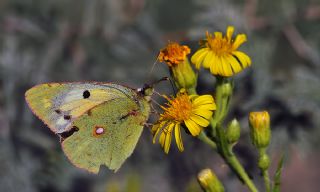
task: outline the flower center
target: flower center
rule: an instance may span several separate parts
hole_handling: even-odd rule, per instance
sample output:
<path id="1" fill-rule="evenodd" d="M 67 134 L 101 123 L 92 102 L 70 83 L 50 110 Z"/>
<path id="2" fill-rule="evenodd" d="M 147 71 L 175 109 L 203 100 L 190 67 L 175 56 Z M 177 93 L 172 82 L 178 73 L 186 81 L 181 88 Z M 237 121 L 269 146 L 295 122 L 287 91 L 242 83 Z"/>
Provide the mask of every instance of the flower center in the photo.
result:
<path id="1" fill-rule="evenodd" d="M 186 57 L 190 52 L 190 51 L 189 47 L 185 46 L 182 46 L 177 43 L 171 42 L 173 43 L 169 43 L 165 48 L 160 51 L 158 58 L 160 62 L 166 61 L 165 62 L 170 66 L 171 66 L 175 64 L 179 64 L 180 62 L 184 61 Z"/>
<path id="2" fill-rule="evenodd" d="M 169 102 L 168 104 L 168 108 L 163 108 L 165 111 L 162 116 L 162 117 L 166 119 L 173 120 L 177 121 L 182 122 L 185 120 L 189 119 L 190 116 L 192 111 L 192 103 L 190 100 L 188 95 L 186 94 L 180 94 L 173 100 L 167 98 Z"/>
<path id="3" fill-rule="evenodd" d="M 207 41 L 206 46 L 210 48 L 213 51 L 219 56 L 223 56 L 229 54 L 233 51 L 232 46 L 232 41 L 227 41 L 229 40 L 225 37 L 212 37 L 211 35 L 207 34 Z"/>

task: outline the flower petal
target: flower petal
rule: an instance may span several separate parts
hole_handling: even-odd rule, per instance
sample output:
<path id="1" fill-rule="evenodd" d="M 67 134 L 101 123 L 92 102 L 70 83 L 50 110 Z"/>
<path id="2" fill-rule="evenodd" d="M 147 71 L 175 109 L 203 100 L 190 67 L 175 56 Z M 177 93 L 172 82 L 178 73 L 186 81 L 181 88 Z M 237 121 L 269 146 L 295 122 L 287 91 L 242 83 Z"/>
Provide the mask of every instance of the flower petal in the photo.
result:
<path id="1" fill-rule="evenodd" d="M 234 27 L 232 26 L 228 26 L 227 29 L 226 37 L 227 37 L 228 42 L 230 42 L 231 41 L 234 30 Z"/>
<path id="2" fill-rule="evenodd" d="M 227 57 L 228 62 L 231 66 L 233 70 L 234 73 L 238 73 L 238 72 L 242 71 L 242 68 L 238 60 L 234 58 L 234 57 L 230 55 L 231 56 Z"/>
<path id="3" fill-rule="evenodd" d="M 192 101 L 193 106 L 197 106 L 207 104 L 213 103 L 214 101 L 213 97 L 210 95 L 203 95 L 199 96 Z"/>
<path id="4" fill-rule="evenodd" d="M 181 135 L 180 124 L 176 124 L 174 130 L 175 128 L 175 138 L 177 146 L 180 152 L 181 150 L 181 153 L 184 149 L 184 148 Z"/>
<path id="5" fill-rule="evenodd" d="M 196 110 L 191 111 L 195 114 L 205 118 L 206 119 L 210 119 L 212 116 L 213 112 L 209 110 L 196 109 Z"/>
<path id="6" fill-rule="evenodd" d="M 161 134 L 160 133 L 159 142 L 162 148 L 164 147 L 166 134 L 167 133 L 163 132 Z"/>
<path id="7" fill-rule="evenodd" d="M 235 50 L 239 48 L 241 44 L 242 44 L 247 41 L 247 38 L 245 34 L 241 34 L 237 35 L 235 40 L 232 46 L 233 50 Z"/>
<path id="8" fill-rule="evenodd" d="M 233 75 L 233 71 L 232 71 L 231 67 L 225 58 L 226 57 L 220 57 L 223 71 L 224 72 L 220 75 L 228 77 Z"/>
<path id="9" fill-rule="evenodd" d="M 219 68 L 220 62 L 219 58 L 215 53 L 213 56 L 213 63 L 210 67 L 210 72 L 215 75 L 219 74 Z"/>
<path id="10" fill-rule="evenodd" d="M 203 67 L 206 68 L 210 68 L 211 65 L 214 65 L 214 53 L 212 51 L 208 51 L 208 52 L 203 61 Z"/>
<path id="11" fill-rule="evenodd" d="M 160 128 L 159 126 L 161 125 L 157 124 L 155 126 L 154 124 L 152 128 L 153 140 L 153 145 L 156 141 L 156 138 L 161 129 Z"/>
<path id="12" fill-rule="evenodd" d="M 219 38 L 222 39 L 223 35 L 222 36 L 222 32 L 214 32 L 214 34 L 215 38 Z"/>
<path id="13" fill-rule="evenodd" d="M 157 142 L 156 141 L 157 136 L 158 134 L 162 129 L 168 122 L 169 121 L 160 121 L 159 119 L 159 123 L 155 124 L 152 128 L 153 139 L 153 143 Z"/>
<path id="14" fill-rule="evenodd" d="M 216 68 L 218 76 L 219 75 L 223 74 L 223 63 L 222 65 L 220 57 L 222 56 L 217 56 L 216 54 L 216 63 L 215 61 L 216 65 Z"/>
<path id="15" fill-rule="evenodd" d="M 199 105 L 197 108 L 197 109 L 202 110 L 215 110 L 216 108 L 216 104 L 214 103 L 209 103 L 207 104 Z"/>
<path id="16" fill-rule="evenodd" d="M 240 51 L 235 51 L 231 53 L 236 56 L 241 63 L 243 68 L 245 68 L 251 65 L 251 60 L 249 56 L 244 53 Z"/>
<path id="17" fill-rule="evenodd" d="M 198 70 L 200 67 L 202 62 L 209 50 L 209 48 L 203 48 L 199 49 L 191 58 L 191 61 L 195 66 Z"/>
<path id="18" fill-rule="evenodd" d="M 176 124 L 172 123 L 167 127 L 167 132 L 165 134 L 164 148 L 164 152 L 168 154 L 171 144 L 172 136 L 172 132 L 173 128 L 175 125 Z"/>
<path id="19" fill-rule="evenodd" d="M 209 121 L 206 119 L 200 116 L 196 115 L 191 115 L 190 118 L 192 120 L 199 125 L 203 127 L 207 127 L 209 125 Z"/>
<path id="20" fill-rule="evenodd" d="M 199 135 L 200 131 L 201 131 L 201 127 L 193 121 L 190 119 L 186 120 L 184 122 L 186 126 L 190 132 L 192 136 L 196 136 Z"/>

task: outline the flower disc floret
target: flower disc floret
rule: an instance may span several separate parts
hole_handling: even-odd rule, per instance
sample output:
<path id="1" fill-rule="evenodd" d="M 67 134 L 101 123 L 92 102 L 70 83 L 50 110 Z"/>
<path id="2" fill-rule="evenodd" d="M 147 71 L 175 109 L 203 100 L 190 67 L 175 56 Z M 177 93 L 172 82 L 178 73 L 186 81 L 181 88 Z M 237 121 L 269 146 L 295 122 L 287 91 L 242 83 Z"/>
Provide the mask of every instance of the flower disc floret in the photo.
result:
<path id="1" fill-rule="evenodd" d="M 159 52 L 158 58 L 160 62 L 166 62 L 168 66 L 176 65 L 184 61 L 189 53 L 190 53 L 190 48 L 187 46 L 183 45 L 179 45 L 179 44 L 174 42 L 170 42 L 165 48 L 161 49 L 160 54 Z"/>

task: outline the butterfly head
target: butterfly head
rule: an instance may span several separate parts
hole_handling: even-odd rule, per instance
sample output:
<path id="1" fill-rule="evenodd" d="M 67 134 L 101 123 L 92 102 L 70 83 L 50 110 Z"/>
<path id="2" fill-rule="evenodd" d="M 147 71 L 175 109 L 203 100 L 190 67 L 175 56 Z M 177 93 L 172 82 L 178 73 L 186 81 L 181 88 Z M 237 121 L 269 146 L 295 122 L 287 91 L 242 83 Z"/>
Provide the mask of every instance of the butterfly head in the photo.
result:
<path id="1" fill-rule="evenodd" d="M 137 89 L 138 93 L 139 93 L 145 97 L 148 101 L 150 100 L 152 95 L 154 92 L 154 86 L 159 83 L 163 81 L 166 81 L 171 80 L 167 77 L 164 77 L 154 82 L 149 84 L 145 84 L 142 88 L 139 88 Z"/>
<path id="2" fill-rule="evenodd" d="M 142 95 L 145 99 L 149 101 L 150 100 L 152 95 L 154 91 L 153 85 L 146 84 L 141 88 L 139 88 L 137 89 L 138 93 Z"/>

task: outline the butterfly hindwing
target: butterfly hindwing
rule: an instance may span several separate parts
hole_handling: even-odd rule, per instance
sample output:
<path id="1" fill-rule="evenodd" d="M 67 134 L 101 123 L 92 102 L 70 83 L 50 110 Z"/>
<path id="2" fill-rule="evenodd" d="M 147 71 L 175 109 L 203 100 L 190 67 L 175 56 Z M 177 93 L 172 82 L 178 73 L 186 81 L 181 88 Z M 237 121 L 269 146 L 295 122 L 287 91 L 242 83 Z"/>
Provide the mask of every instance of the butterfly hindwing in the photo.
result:
<path id="1" fill-rule="evenodd" d="M 139 108 L 134 101 L 122 98 L 118 98 L 104 103 L 92 109 L 90 113 L 85 115 L 73 122 L 73 126 L 77 128 L 78 131 L 73 133 L 70 137 L 66 138 L 62 143 L 63 149 L 71 162 L 78 167 L 86 169 L 92 172 L 97 173 L 101 165 L 105 165 L 113 170 L 118 170 L 126 158 L 130 156 L 134 149 L 142 132 L 144 123 L 148 117 L 148 107 L 147 103 L 141 103 L 143 104 L 142 108 Z"/>

